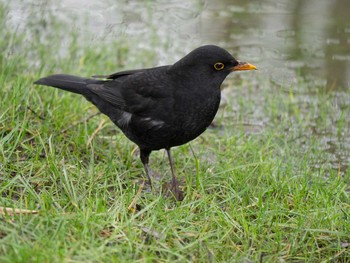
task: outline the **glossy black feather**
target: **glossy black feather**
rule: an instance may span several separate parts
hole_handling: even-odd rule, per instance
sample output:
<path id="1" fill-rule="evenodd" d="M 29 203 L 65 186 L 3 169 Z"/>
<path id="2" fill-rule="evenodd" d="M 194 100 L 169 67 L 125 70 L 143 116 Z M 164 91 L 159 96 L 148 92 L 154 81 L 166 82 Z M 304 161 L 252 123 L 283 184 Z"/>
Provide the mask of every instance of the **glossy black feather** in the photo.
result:
<path id="1" fill-rule="evenodd" d="M 211 123 L 218 109 L 220 101 L 220 85 L 230 72 L 229 68 L 239 63 L 225 50 L 216 46 L 204 46 L 196 49 L 174 64 L 153 68 L 123 71 L 108 75 L 98 75 L 91 79 L 62 74 L 49 76 L 38 80 L 35 84 L 50 86 L 80 94 L 95 105 L 119 127 L 129 139 L 136 143 L 141 148 L 141 158 L 148 176 L 148 156 L 151 151 L 164 148 L 168 150 L 172 147 L 183 144 L 198 137 Z M 224 63 L 228 69 L 218 71 L 212 66 L 218 62 Z"/>

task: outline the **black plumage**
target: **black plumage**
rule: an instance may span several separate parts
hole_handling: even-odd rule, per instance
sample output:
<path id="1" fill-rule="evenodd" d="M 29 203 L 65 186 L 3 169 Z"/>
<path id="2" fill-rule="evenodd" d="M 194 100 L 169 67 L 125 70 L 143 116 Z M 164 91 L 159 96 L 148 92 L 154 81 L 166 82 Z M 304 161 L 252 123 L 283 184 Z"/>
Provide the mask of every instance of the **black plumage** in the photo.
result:
<path id="1" fill-rule="evenodd" d="M 212 45 L 207 45 L 196 49 L 172 65 L 143 69 L 124 71 L 104 76 L 95 76 L 91 78 L 85 78 L 62 74 L 53 75 L 37 80 L 35 84 L 51 86 L 82 95 L 96 106 L 100 111 L 108 116 L 123 132 L 128 138 L 140 147 L 140 157 L 145 169 L 149 181 L 151 184 L 150 171 L 148 165 L 149 156 L 152 150 L 166 149 L 168 155 L 172 173 L 172 191 L 178 200 L 182 199 L 182 194 L 178 186 L 174 171 L 170 148 L 189 142 L 204 132 L 214 118 L 220 104 L 220 86 L 228 74 L 233 71 L 257 69 L 253 65 L 238 61 L 222 48 Z"/>

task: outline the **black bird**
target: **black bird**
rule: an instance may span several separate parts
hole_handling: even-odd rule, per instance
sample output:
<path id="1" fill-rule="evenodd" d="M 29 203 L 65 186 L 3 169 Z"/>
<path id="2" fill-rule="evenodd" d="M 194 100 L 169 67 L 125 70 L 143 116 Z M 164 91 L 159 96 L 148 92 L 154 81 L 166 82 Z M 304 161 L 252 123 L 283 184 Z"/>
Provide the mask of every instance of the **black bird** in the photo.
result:
<path id="1" fill-rule="evenodd" d="M 85 78 L 63 74 L 52 75 L 38 80 L 35 84 L 50 86 L 82 95 L 113 121 L 130 140 L 137 144 L 140 150 L 140 157 L 150 184 L 151 184 L 150 170 L 148 165 L 150 152 L 154 150 L 165 149 L 168 155 L 172 176 L 172 191 L 176 199 L 181 200 L 182 196 L 174 170 L 172 157 L 170 151 L 171 147 L 184 144 L 194 139 L 206 130 L 214 118 L 219 106 L 221 95 L 220 86 L 230 72 L 244 70 L 253 70 L 257 67 L 245 62 L 239 62 L 225 49 L 212 45 L 205 45 L 194 50 L 174 64 L 152 68 L 123 71 L 108 75 Z"/>

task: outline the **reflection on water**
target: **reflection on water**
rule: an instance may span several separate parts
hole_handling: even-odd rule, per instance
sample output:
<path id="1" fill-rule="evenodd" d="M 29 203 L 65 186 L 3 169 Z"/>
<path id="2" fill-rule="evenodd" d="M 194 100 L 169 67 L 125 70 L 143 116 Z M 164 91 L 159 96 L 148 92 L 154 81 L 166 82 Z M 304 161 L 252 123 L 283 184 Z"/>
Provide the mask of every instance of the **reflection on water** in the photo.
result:
<path id="1" fill-rule="evenodd" d="M 348 89 L 350 84 L 350 23 L 348 12 L 350 8 L 350 0 L 298 0 L 294 1 L 282 0 L 275 1 L 269 0 L 234 1 L 226 0 L 211 1 L 207 0 L 171 1 L 160 0 L 156 1 L 118 1 L 114 0 L 96 1 L 79 0 L 49 1 L 29 1 L 25 7 L 21 1 L 16 0 L 12 2 L 12 9 L 11 13 L 12 21 L 16 26 L 24 25 L 24 21 L 34 15 L 51 13 L 64 20 L 72 20 L 77 31 L 84 35 L 88 35 L 90 41 L 105 41 L 127 36 L 132 41 L 137 40 L 140 48 L 150 48 L 160 54 L 159 64 L 170 63 L 192 48 L 205 43 L 215 43 L 223 46 L 236 54 L 258 64 L 264 74 L 268 74 L 276 83 L 282 85 L 291 84 L 296 77 L 302 77 L 312 85 L 321 85 L 334 89 Z M 29 15 L 26 10 L 31 10 Z"/>
<path id="2" fill-rule="evenodd" d="M 221 6 L 215 1 L 211 2 L 215 9 L 210 10 L 224 10 L 224 6 L 228 7 L 223 15 L 217 12 L 220 22 L 220 33 L 215 36 L 237 47 L 242 47 L 244 54 L 249 53 L 259 59 L 259 63 L 267 70 L 273 80 L 280 84 L 287 84 L 296 76 L 303 76 L 311 85 L 318 84 L 325 84 L 329 87 L 349 88 L 350 78 L 350 40 L 348 10 L 350 10 L 350 1 L 344 0 L 333 1 L 319 0 L 280 1 L 235 1 L 235 6 L 228 4 L 232 1 L 221 1 Z M 212 24 L 208 21 L 207 25 L 209 30 Z"/>
<path id="3" fill-rule="evenodd" d="M 39 5 L 36 1 L 26 1 L 30 9 L 25 7 L 22 1 L 16 0 L 11 2 L 10 22 L 20 28 L 27 24 L 24 22 L 34 16 L 44 16 L 49 12 L 61 19 L 70 21 L 78 33 L 85 36 L 85 43 L 97 41 L 112 41 L 122 37 L 134 44 L 133 49 L 152 50 L 157 56 L 158 65 L 173 62 L 195 47 L 203 44 L 212 43 L 225 47 L 239 59 L 248 60 L 259 67 L 259 81 L 265 78 L 280 87 L 297 93 L 301 102 L 313 100 L 313 93 L 320 89 L 324 89 L 334 92 L 342 92 L 348 90 L 350 86 L 350 21 L 349 16 L 350 0 L 276 0 L 233 0 L 194 0 L 182 1 L 178 0 L 164 1 L 88 0 L 41 1 Z M 324 144 L 329 151 L 342 158 L 341 163 L 349 164 L 349 117 L 346 117 L 344 130 L 342 136 L 343 141 L 339 146 L 338 132 L 332 132 L 321 138 L 328 138 Z M 340 108 L 349 105 L 349 97 L 339 96 L 334 101 Z M 330 125 L 336 126 L 337 117 L 331 116 Z M 314 135 L 322 136 L 315 131 Z M 241 78 L 247 78 L 246 74 Z"/>

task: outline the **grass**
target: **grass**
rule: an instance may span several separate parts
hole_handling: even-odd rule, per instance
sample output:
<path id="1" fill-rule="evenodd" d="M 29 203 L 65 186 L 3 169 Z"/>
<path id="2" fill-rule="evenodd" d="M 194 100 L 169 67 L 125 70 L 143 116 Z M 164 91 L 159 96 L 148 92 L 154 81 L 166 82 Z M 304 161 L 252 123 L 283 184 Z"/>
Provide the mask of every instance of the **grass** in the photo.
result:
<path id="1" fill-rule="evenodd" d="M 219 128 L 210 129 L 192 143 L 173 149 L 178 176 L 182 178 L 186 199 L 177 203 L 160 192 L 161 185 L 171 176 L 163 151 L 151 153 L 151 167 L 165 176 L 164 182 L 156 182 L 155 192 L 144 191 L 138 194 L 143 171 L 135 146 L 103 115 L 87 118 L 97 112 L 95 108 L 78 96 L 46 87 L 34 87 L 32 81 L 56 71 L 87 76 L 100 73 L 96 69 L 111 72 L 126 67 L 151 66 L 156 63 L 156 55 L 147 51 L 137 66 L 129 55 L 130 49 L 124 39 L 112 44 L 79 47 L 76 35 L 68 36 L 64 47 L 58 40 L 60 31 L 64 26 L 61 21 L 49 20 L 44 22 L 39 20 L 29 26 L 31 39 L 23 33 L 10 31 L 9 26 L 1 27 L 0 55 L 1 61 L 0 88 L 0 175 L 1 207 L 39 211 L 38 215 L 13 211 L 3 212 L 0 224 L 0 262 L 230 262 L 234 261 L 243 262 L 348 262 L 350 258 L 350 204 L 349 195 L 350 173 L 345 164 L 334 160 L 334 155 L 325 150 L 324 138 L 329 138 L 340 153 L 342 142 L 347 142 L 350 111 L 347 103 L 339 104 L 339 100 L 349 98 L 350 94 L 345 92 L 341 94 L 318 90 L 311 101 L 302 100 L 306 96 L 295 90 L 308 87 L 302 83 L 297 87 L 286 87 L 287 91 L 275 87 L 261 76 L 251 74 L 261 80 L 257 88 L 249 79 L 231 78 L 226 81 L 227 104 L 218 113 L 216 121 Z M 50 34 L 39 39 L 35 37 L 45 26 L 54 27 L 58 35 Z M 6 25 L 6 8 L 1 6 L 1 23 Z M 66 49 L 66 54 L 58 54 L 61 48 Z M 128 209 L 133 200 L 137 205 Z"/>

